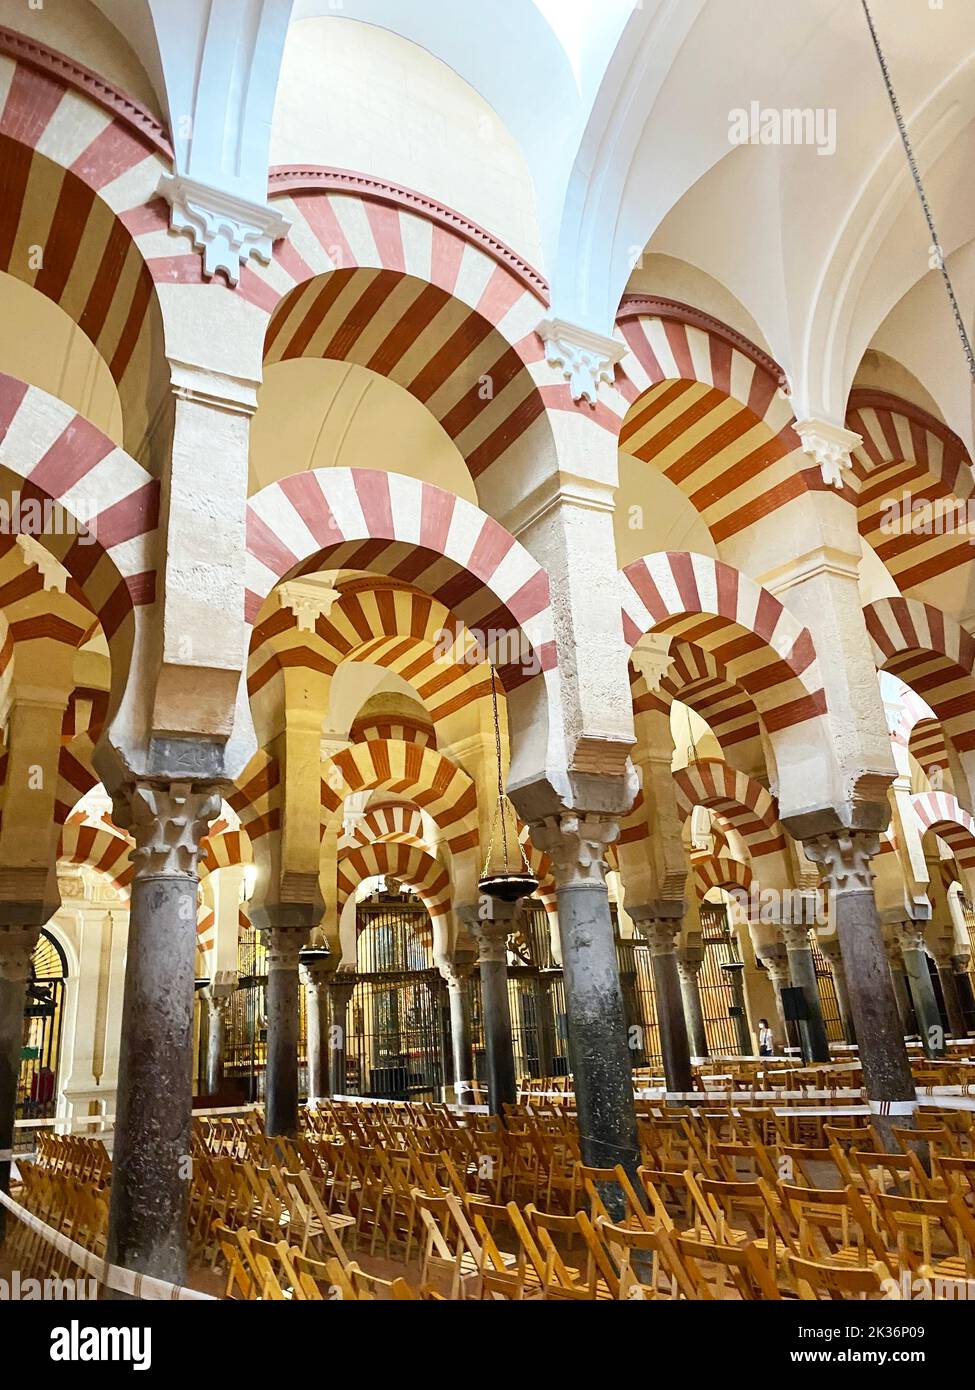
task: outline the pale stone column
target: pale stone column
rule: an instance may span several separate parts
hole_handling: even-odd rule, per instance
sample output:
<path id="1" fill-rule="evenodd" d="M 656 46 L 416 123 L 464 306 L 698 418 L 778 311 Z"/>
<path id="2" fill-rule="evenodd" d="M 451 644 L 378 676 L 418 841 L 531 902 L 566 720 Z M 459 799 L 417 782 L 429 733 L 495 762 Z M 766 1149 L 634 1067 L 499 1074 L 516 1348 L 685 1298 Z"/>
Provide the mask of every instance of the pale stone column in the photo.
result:
<path id="1" fill-rule="evenodd" d="M 205 1085 L 207 1095 L 213 1096 L 219 1093 L 222 1088 L 224 1079 L 224 1068 L 226 1024 L 231 1002 L 231 992 L 211 985 L 205 993 L 207 1009 L 207 1049 Z"/>
<path id="2" fill-rule="evenodd" d="M 688 1034 L 684 1013 L 676 952 L 676 941 L 682 926 L 684 903 L 660 902 L 628 908 L 629 915 L 650 946 L 656 1012 L 667 1090 L 684 1093 L 694 1089 Z"/>
<path id="3" fill-rule="evenodd" d="M 827 936 L 820 940 L 820 948 L 830 964 L 832 978 L 841 1017 L 841 1024 L 845 1041 L 852 1044 L 857 1041 L 850 1006 L 845 968 L 838 939 L 834 936 Z"/>
<path id="4" fill-rule="evenodd" d="M 24 1013 L 31 956 L 39 935 L 40 927 L 15 927 L 0 927 L 0 1191 L 9 1192 L 11 1157 L 13 1146 L 15 1114 L 24 1032 Z M 6 1210 L 0 1206 L 0 1240 L 4 1235 L 6 1223 Z"/>
<path id="5" fill-rule="evenodd" d="M 783 1039 L 783 1051 L 790 1045 L 790 1035 L 782 998 L 782 989 L 790 985 L 790 970 L 787 950 L 783 943 L 775 943 L 759 947 L 757 953 L 765 965 L 770 980 L 772 984 L 780 1033 Z"/>
<path id="6" fill-rule="evenodd" d="M 471 1088 L 474 1069 L 469 981 L 474 961 L 464 962 L 447 962 L 440 965 L 440 972 L 447 984 L 449 1002 L 450 1036 L 453 1065 L 455 1103 L 459 1105 L 472 1104 L 474 1094 Z"/>
<path id="7" fill-rule="evenodd" d="M 676 953 L 677 966 L 690 1045 L 693 1056 L 704 1059 L 709 1056 L 702 1001 L 699 984 L 699 977 L 703 962 L 704 948 L 686 946 L 678 949 Z"/>
<path id="8" fill-rule="evenodd" d="M 327 984 L 328 1000 L 328 1053 L 329 1057 L 328 1078 L 330 1095 L 344 1095 L 347 1082 L 347 1055 L 348 1007 L 357 982 L 354 974 L 344 972 L 331 978 Z"/>
<path id="9" fill-rule="evenodd" d="M 626 1022 L 606 880 L 605 849 L 619 834 L 616 821 L 578 812 L 567 812 L 531 825 L 532 844 L 550 855 L 556 887 L 569 1036 L 582 1155 L 586 1165 L 608 1168 L 620 1163 L 635 1177 L 640 1158 Z M 622 1193 L 613 1188 L 602 1194 L 614 1217 L 622 1217 L 625 1209 Z"/>
<path id="10" fill-rule="evenodd" d="M 308 1100 L 310 1104 L 327 1095 L 329 1090 L 327 1032 L 325 1021 L 327 984 L 332 972 L 332 963 L 327 956 L 311 961 L 301 961 L 299 971 L 301 982 L 305 990 L 306 1043 L 308 1087 Z"/>
<path id="11" fill-rule="evenodd" d="M 266 990 L 267 1050 L 265 1105 L 265 1131 L 269 1135 L 294 1136 L 298 1130 L 300 1012 L 299 995 L 299 955 L 307 941 L 314 913 L 305 904 L 296 904 L 266 909 L 272 923 L 268 936 L 268 973 Z"/>
<path id="12" fill-rule="evenodd" d="M 879 851 L 879 834 L 870 831 L 845 829 L 819 835 L 803 843 L 808 857 L 821 865 L 823 884 L 833 904 L 833 916 L 846 968 L 851 1006 L 866 1090 L 875 1126 L 886 1149 L 895 1152 L 898 1148 L 891 1126 L 914 1127 L 917 1096 L 897 1009 L 873 892 L 870 861 Z"/>
<path id="13" fill-rule="evenodd" d="M 926 923 L 907 919 L 895 926 L 896 939 L 904 962 L 904 968 L 925 1055 L 930 1058 L 943 1057 L 945 1052 L 945 1028 L 933 986 L 924 941 Z"/>
<path id="14" fill-rule="evenodd" d="M 507 972 L 507 941 L 513 925 L 514 905 L 488 901 L 483 910 L 491 912 L 493 916 L 481 916 L 478 910 L 473 917 L 462 907 L 460 911 L 477 946 L 481 991 L 481 1011 L 485 1042 L 489 1109 L 492 1114 L 503 1115 L 504 1103 L 515 1104 L 517 1096 Z"/>
<path id="15" fill-rule="evenodd" d="M 793 987 L 801 989 L 805 1000 L 807 1017 L 806 1022 L 800 1021 L 800 1032 L 805 1034 L 808 1060 L 812 1062 L 828 1062 L 830 1058 L 829 1049 L 819 995 L 814 962 L 809 942 L 808 927 L 805 923 L 781 923 L 780 927 L 787 950 L 790 975 Z"/>
<path id="16" fill-rule="evenodd" d="M 198 880 L 197 865 L 200 841 L 221 805 L 219 792 L 187 782 L 158 786 L 138 781 L 115 810 L 115 819 L 126 821 L 136 843 L 131 855 L 135 870 L 132 884 L 113 1159 L 108 1259 L 117 1265 L 179 1284 L 185 1280 L 187 1256 L 187 1209 L 191 1171 L 192 1057 Z"/>

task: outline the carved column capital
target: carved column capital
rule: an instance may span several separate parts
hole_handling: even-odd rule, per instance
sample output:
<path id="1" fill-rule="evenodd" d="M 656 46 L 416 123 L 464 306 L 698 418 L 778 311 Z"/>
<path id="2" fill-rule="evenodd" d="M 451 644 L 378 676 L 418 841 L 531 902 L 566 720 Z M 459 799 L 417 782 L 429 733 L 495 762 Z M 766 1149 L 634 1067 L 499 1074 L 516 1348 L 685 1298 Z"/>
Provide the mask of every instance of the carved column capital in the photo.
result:
<path id="1" fill-rule="evenodd" d="M 682 983 L 691 984 L 697 979 L 703 966 L 704 952 L 703 947 L 690 947 L 686 946 L 676 949 L 678 973 Z"/>
<path id="2" fill-rule="evenodd" d="M 337 1012 L 345 1010 L 351 1000 L 357 981 L 356 973 L 347 971 L 333 976 L 327 983 L 327 990 L 330 1004 L 333 1010 Z"/>
<path id="3" fill-rule="evenodd" d="M 790 978 L 787 948 L 781 944 L 772 944 L 761 947 L 756 954 L 764 964 L 770 979 L 778 990 L 790 984 Z"/>
<path id="4" fill-rule="evenodd" d="M 307 943 L 307 930 L 303 927 L 293 927 L 275 926 L 268 931 L 268 948 L 267 961 L 269 973 L 276 970 L 298 971 L 300 952 Z"/>
<path id="5" fill-rule="evenodd" d="M 558 889 L 604 884 L 607 867 L 605 859 L 606 848 L 618 838 L 619 826 L 615 819 L 573 811 L 568 811 L 531 824 L 531 839 L 536 848 L 548 854 L 552 862 L 552 873 Z"/>
<path id="6" fill-rule="evenodd" d="M 794 923 L 780 923 L 779 926 L 787 951 L 810 950 L 808 926 L 804 923 Z"/>
<path id="7" fill-rule="evenodd" d="M 820 865 L 823 885 L 829 893 L 871 892 L 874 875 L 869 861 L 879 852 L 880 837 L 877 832 L 844 829 L 813 837 L 803 842 L 804 850 L 808 858 Z"/>
<path id="8" fill-rule="evenodd" d="M 643 937 L 649 943 L 651 956 L 660 956 L 674 954 L 676 949 L 676 942 L 680 932 L 682 923 L 680 918 L 666 917 L 638 916 L 631 913 L 632 919 Z"/>
<path id="9" fill-rule="evenodd" d="M 474 967 L 477 962 L 472 958 L 464 960 L 446 961 L 439 964 L 439 972 L 445 981 L 450 992 L 457 992 L 465 989 Z"/>
<path id="10" fill-rule="evenodd" d="M 500 963 L 507 961 L 507 942 L 513 926 L 511 919 L 485 918 L 478 917 L 469 923 L 469 930 L 477 945 L 479 963 Z"/>
<path id="11" fill-rule="evenodd" d="M 966 951 L 955 951 L 951 956 L 951 964 L 955 974 L 963 974 L 967 973 L 970 967 L 971 959 L 971 950 Z"/>
<path id="12" fill-rule="evenodd" d="M 221 802 L 220 790 L 209 787 L 198 788 L 189 782 L 160 786 L 138 781 L 117 799 L 114 811 L 116 822 L 129 830 L 136 844 L 130 855 L 135 869 L 134 880 L 156 877 L 196 877 L 201 841 L 206 834 L 210 822 L 219 813 Z"/>
<path id="13" fill-rule="evenodd" d="M 901 952 L 916 950 L 924 950 L 925 940 L 925 929 L 926 923 L 906 919 L 893 924 L 893 933 L 896 944 Z"/>

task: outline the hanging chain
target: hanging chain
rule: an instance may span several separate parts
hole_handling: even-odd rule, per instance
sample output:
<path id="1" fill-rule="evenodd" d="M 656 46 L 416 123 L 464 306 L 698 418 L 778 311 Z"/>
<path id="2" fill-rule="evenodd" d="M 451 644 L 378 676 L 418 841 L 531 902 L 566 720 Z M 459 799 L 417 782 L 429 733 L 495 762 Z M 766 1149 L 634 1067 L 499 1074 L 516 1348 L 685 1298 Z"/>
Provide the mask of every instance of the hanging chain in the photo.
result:
<path id="1" fill-rule="evenodd" d="M 500 820 L 503 857 L 503 872 L 507 875 L 509 871 L 507 829 L 504 811 L 505 802 L 509 800 L 504 791 L 502 764 L 502 746 L 495 669 L 491 666 L 491 689 L 497 771 L 497 784 L 498 798 L 491 835 L 481 877 L 486 877 L 489 871 L 494 838 L 494 826 Z M 531 867 L 523 845 L 519 839 L 519 848 L 524 868 L 530 873 Z"/>
<path id="2" fill-rule="evenodd" d="M 919 200 L 928 226 L 932 246 L 934 250 L 972 377 L 975 382 L 975 356 L 963 319 L 932 216 L 905 123 L 867 1 L 861 0 L 890 102 L 905 151 Z"/>

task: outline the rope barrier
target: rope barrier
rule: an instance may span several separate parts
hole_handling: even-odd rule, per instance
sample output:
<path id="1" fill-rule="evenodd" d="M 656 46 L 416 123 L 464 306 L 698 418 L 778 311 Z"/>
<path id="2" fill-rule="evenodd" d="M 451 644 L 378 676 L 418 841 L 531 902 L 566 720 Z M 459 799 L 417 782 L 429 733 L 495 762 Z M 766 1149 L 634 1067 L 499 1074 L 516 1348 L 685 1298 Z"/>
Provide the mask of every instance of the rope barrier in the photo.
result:
<path id="1" fill-rule="evenodd" d="M 112 1264 L 49 1226 L 5 1193 L 0 1190 L 0 1204 L 97 1282 L 116 1292 L 151 1301 L 218 1301 L 211 1295 Z"/>

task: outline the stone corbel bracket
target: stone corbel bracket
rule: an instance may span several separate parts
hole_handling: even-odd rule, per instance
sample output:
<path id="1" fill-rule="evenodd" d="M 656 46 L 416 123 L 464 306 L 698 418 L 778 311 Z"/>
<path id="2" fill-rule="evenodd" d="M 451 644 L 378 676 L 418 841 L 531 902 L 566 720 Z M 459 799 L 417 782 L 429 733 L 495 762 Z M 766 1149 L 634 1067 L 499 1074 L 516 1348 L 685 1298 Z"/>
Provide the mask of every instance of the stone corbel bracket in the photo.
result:
<path id="1" fill-rule="evenodd" d="M 859 434 L 827 421 L 818 419 L 798 420 L 795 427 L 804 449 L 819 465 L 825 484 L 841 490 L 845 484 L 844 473 L 851 467 L 852 453 L 863 442 Z"/>
<path id="2" fill-rule="evenodd" d="M 592 331 L 558 318 L 545 318 L 538 326 L 536 332 L 543 342 L 547 364 L 555 368 L 560 368 L 565 379 L 569 382 L 572 399 L 577 402 L 584 398 L 593 408 L 597 402 L 599 383 L 613 384 L 615 366 L 626 353 L 626 345 L 621 341 Z"/>
<path id="3" fill-rule="evenodd" d="M 166 175 L 161 178 L 158 191 L 171 207 L 170 230 L 190 233 L 195 249 L 202 252 L 204 274 L 210 279 L 222 269 L 232 287 L 239 285 L 242 265 L 253 256 L 267 264 L 271 261 L 273 243 L 286 235 L 292 224 L 272 207 L 251 201 L 181 175 Z"/>

